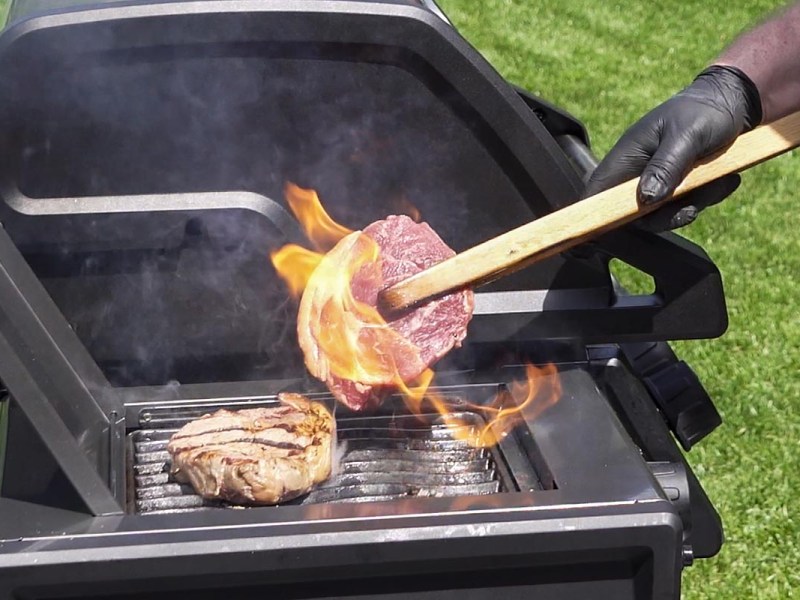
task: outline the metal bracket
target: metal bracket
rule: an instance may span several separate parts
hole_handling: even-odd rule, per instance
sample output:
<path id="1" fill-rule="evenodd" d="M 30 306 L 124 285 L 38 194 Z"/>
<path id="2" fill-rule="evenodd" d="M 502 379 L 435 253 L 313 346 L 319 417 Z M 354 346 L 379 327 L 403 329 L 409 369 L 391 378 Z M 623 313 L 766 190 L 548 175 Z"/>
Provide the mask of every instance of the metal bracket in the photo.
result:
<path id="1" fill-rule="evenodd" d="M 4 229 L 0 228 L 0 379 L 8 388 L 10 395 L 36 429 L 52 455 L 90 512 L 96 515 L 121 513 L 121 507 L 107 485 L 108 455 L 106 446 L 109 412 L 103 405 L 112 403 L 109 398 L 99 398 L 92 394 L 91 388 L 99 389 L 105 380 L 24 260 Z"/>

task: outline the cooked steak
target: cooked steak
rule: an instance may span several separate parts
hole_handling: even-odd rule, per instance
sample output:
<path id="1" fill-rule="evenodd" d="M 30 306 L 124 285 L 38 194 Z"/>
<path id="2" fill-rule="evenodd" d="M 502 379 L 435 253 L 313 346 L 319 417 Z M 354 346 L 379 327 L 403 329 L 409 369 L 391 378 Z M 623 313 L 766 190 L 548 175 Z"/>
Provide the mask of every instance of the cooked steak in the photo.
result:
<path id="1" fill-rule="evenodd" d="M 358 321 L 363 315 L 347 315 L 346 322 L 341 322 L 340 315 L 331 316 L 325 307 L 330 298 L 330 279 L 317 269 L 309 281 L 301 301 L 298 319 L 298 335 L 308 369 L 315 376 L 325 382 L 335 397 L 351 409 L 358 410 L 377 405 L 385 395 L 397 390 L 398 376 L 405 383 L 410 383 L 453 348 L 462 345 L 474 307 L 474 297 L 471 290 L 458 291 L 433 300 L 415 309 L 387 320 L 389 328 L 362 327 L 358 333 L 358 343 L 375 349 L 382 359 L 362 369 L 358 376 L 342 377 L 336 363 L 342 356 L 331 357 L 320 346 L 319 336 L 336 335 L 344 329 L 358 329 Z M 376 307 L 378 292 L 455 254 L 426 223 L 417 223 L 406 216 L 390 216 L 384 220 L 373 223 L 360 232 L 354 232 L 342 239 L 326 256 L 325 261 L 332 262 L 343 272 L 355 270 L 350 286 L 354 299 L 370 307 Z M 370 243 L 378 245 L 379 261 L 362 264 Z"/>
<path id="2" fill-rule="evenodd" d="M 261 504 L 274 504 L 289 500 L 310 491 L 314 485 L 327 479 L 331 473 L 334 421 L 327 408 L 298 394 L 279 394 L 280 406 L 232 411 L 223 409 L 188 423 L 173 435 L 167 447 L 172 459 L 171 472 L 177 481 L 191 484 L 198 494 L 209 499 L 221 499 L 236 503 Z"/>

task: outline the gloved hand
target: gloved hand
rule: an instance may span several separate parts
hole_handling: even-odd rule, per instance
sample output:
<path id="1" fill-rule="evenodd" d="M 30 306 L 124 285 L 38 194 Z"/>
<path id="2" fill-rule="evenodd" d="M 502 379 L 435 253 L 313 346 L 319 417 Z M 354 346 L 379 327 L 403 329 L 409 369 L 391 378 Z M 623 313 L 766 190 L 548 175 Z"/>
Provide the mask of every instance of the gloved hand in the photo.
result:
<path id="1" fill-rule="evenodd" d="M 712 66 L 701 73 L 691 85 L 648 113 L 626 131 L 590 177 L 584 195 L 590 196 L 640 175 L 637 193 L 639 202 L 645 204 L 659 202 L 671 195 L 694 164 L 700 159 L 728 145 L 740 134 L 758 125 L 763 117 L 758 90 L 746 75 L 736 68 L 724 66 Z M 658 231 L 680 227 L 693 221 L 701 209 L 723 200 L 739 186 L 739 175 L 730 175 L 695 190 L 638 221 L 641 226 Z"/>

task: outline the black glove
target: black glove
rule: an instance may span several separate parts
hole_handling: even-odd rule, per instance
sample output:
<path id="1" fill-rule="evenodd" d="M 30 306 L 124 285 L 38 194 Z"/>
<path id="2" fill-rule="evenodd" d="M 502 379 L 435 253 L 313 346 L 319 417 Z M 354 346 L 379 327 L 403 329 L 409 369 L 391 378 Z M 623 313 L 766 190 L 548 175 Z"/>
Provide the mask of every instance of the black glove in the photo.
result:
<path id="1" fill-rule="evenodd" d="M 762 119 L 761 104 L 758 90 L 746 75 L 736 68 L 724 66 L 712 66 L 701 73 L 692 84 L 647 114 L 627 130 L 592 174 L 587 185 L 585 196 L 593 195 L 640 175 L 637 193 L 639 202 L 645 204 L 658 202 L 670 196 L 698 160 L 730 144 L 740 134 L 758 125 Z M 683 226 L 693 221 L 701 209 L 723 200 L 739 186 L 739 175 L 730 175 L 695 190 L 641 220 L 639 225 L 657 231 Z"/>

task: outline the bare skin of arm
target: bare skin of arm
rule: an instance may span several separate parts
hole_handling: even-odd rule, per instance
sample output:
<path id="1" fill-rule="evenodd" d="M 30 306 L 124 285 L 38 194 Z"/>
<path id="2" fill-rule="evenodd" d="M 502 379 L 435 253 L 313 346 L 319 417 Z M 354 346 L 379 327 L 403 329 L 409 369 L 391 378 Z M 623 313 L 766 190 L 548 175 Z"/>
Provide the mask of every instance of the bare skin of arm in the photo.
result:
<path id="1" fill-rule="evenodd" d="M 800 109 L 800 2 L 797 2 L 754 28 L 742 34 L 713 62 L 717 65 L 737 67 L 750 78 L 758 90 L 761 98 L 763 122 L 768 123 Z"/>

